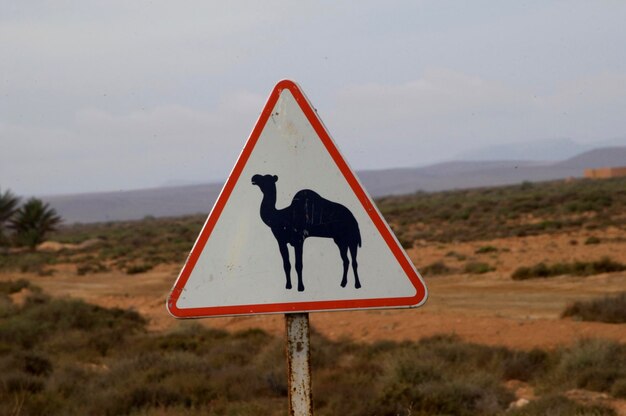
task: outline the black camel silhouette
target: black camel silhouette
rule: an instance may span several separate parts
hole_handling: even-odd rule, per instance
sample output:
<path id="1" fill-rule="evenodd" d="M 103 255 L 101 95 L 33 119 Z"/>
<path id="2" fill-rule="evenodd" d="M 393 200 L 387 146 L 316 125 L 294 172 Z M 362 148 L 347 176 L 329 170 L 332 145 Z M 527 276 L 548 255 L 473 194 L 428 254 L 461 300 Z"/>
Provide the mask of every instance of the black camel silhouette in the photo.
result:
<path id="1" fill-rule="evenodd" d="M 293 198 L 291 205 L 282 209 L 276 209 L 276 182 L 279 178 L 275 175 L 263 175 L 255 174 L 251 180 L 253 185 L 258 185 L 263 194 L 260 210 L 261 219 L 271 230 L 278 243 L 286 278 L 286 289 L 292 289 L 290 273 L 291 267 L 287 244 L 291 244 L 295 250 L 295 267 L 298 278 L 298 291 L 304 291 L 302 276 L 302 257 L 304 240 L 309 237 L 317 237 L 332 238 L 339 249 L 340 255 L 343 262 L 343 277 L 341 283 L 342 288 L 346 286 L 349 263 L 347 252 L 350 251 L 355 281 L 355 289 L 361 287 L 358 275 L 357 250 L 361 245 L 361 237 L 357 221 L 349 209 L 342 205 L 323 198 L 314 191 L 307 189 L 298 191 Z"/>

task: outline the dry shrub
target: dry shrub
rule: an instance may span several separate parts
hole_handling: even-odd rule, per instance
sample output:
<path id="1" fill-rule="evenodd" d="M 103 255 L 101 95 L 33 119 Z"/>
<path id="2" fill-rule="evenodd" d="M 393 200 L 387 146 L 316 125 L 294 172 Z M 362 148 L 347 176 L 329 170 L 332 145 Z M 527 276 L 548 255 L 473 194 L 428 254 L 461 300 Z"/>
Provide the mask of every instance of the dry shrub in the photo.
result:
<path id="1" fill-rule="evenodd" d="M 135 312 L 102 308 L 76 301 L 49 298 L 44 294 L 35 294 L 22 306 L 8 309 L 0 324 L 0 414 L 15 414 L 16 397 L 23 415 L 201 415 L 285 415 L 287 410 L 284 340 L 256 329 L 235 333 L 209 329 L 196 324 L 184 324 L 167 333 L 149 333 L 144 330 L 145 321 Z M 360 344 L 346 340 L 330 341 L 312 330 L 313 395 L 316 415 L 379 416 L 442 414 L 482 416 L 503 415 L 514 397 L 503 385 L 509 379 L 525 380 L 539 391 L 556 394 L 575 387 L 603 391 L 618 397 L 626 396 L 626 347 L 606 341 L 587 341 L 568 348 L 551 351 L 518 351 L 463 342 L 456 336 L 442 335 L 411 342 L 382 341 L 372 344 Z M 535 402 L 516 415 L 563 414 L 610 414 L 601 409 L 581 407 L 561 398 Z"/>
<path id="2" fill-rule="evenodd" d="M 421 269 L 422 274 L 427 277 L 449 274 L 454 271 L 449 267 L 442 261 L 438 261 L 433 263 L 432 263 Z"/>
<path id="3" fill-rule="evenodd" d="M 570 317 L 585 321 L 593 321 L 618 324 L 622 323 L 626 323 L 626 291 L 614 296 L 606 296 L 601 298 L 588 301 L 578 301 L 568 305 L 561 315 L 563 317 Z"/>
<path id="4" fill-rule="evenodd" d="M 626 346 L 613 341 L 598 339 L 591 339 L 578 342 L 570 348 L 560 350 L 557 354 L 554 367 L 541 381 L 544 387 L 550 390 L 554 390 L 554 386 L 558 386 L 562 389 L 573 388 L 578 388 L 609 393 L 616 384 L 621 385 L 626 378 Z"/>
<path id="5" fill-rule="evenodd" d="M 482 246 L 475 250 L 475 254 L 484 254 L 489 253 L 496 252 L 499 250 L 494 246 L 488 245 L 486 246 Z"/>
<path id="6" fill-rule="evenodd" d="M 19 280 L 0 281 L 0 294 L 10 295 L 11 294 L 17 293 L 26 288 L 31 287 L 30 282 L 24 279 L 17 279 Z"/>
<path id="7" fill-rule="evenodd" d="M 490 272 L 495 270 L 496 269 L 492 266 L 486 263 L 480 262 L 467 262 L 464 268 L 464 272 L 470 274 L 482 274 Z"/>
<path id="8" fill-rule="evenodd" d="M 531 267 L 521 267 L 515 270 L 512 275 L 512 280 L 525 280 L 533 278 L 547 278 L 562 275 L 587 276 L 604 273 L 609 273 L 622 271 L 626 270 L 626 265 L 619 262 L 614 261 L 608 257 L 604 257 L 598 261 L 584 262 L 579 261 L 571 263 L 557 263 L 550 265 L 543 263 L 539 263 Z"/>

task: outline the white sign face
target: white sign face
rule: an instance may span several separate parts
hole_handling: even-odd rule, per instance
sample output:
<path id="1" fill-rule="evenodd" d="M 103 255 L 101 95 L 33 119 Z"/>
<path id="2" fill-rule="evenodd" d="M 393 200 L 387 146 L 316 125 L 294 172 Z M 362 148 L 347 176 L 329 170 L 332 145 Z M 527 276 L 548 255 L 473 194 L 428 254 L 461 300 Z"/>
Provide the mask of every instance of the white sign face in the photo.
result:
<path id="1" fill-rule="evenodd" d="M 200 234 L 167 302 L 168 311 L 177 318 L 231 315 L 418 306 L 426 300 L 426 286 L 372 202 L 338 151 L 314 110 L 297 85 L 290 81 L 281 81 L 275 88 Z"/>

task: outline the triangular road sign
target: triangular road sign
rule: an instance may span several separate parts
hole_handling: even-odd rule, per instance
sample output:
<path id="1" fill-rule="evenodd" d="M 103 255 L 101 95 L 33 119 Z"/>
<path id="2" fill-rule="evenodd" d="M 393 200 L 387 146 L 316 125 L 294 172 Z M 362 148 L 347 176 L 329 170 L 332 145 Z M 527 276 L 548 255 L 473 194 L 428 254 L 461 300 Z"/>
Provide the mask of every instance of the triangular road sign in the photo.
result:
<path id="1" fill-rule="evenodd" d="M 422 305 L 428 293 L 423 281 L 377 209 L 340 153 L 311 104 L 293 81 L 283 80 L 276 85 L 217 200 L 176 282 L 167 302 L 168 312 L 179 318 L 357 309 L 410 307 Z"/>

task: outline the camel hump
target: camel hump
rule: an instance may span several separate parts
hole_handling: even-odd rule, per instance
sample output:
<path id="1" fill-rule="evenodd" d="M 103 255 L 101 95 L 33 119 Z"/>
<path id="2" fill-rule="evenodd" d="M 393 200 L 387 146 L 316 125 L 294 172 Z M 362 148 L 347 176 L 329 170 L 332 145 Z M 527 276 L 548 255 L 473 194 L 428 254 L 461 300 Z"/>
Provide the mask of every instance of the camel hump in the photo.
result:
<path id="1" fill-rule="evenodd" d="M 343 214 L 343 211 L 348 211 L 343 205 L 327 199 L 321 196 L 313 190 L 308 189 L 304 189 L 299 191 L 294 195 L 291 206 L 297 209 L 304 209 L 305 211 L 314 210 L 316 206 L 318 212 L 327 211 L 327 213 L 338 214 Z"/>
<path id="2" fill-rule="evenodd" d="M 312 200 L 317 199 L 326 201 L 327 200 L 319 195 L 319 194 L 312 190 L 308 189 L 304 189 L 299 191 L 294 195 L 293 200 L 294 201 L 308 200 Z"/>
<path id="3" fill-rule="evenodd" d="M 294 196 L 290 209 L 293 216 L 293 222 L 304 228 L 308 228 L 311 236 L 334 237 L 342 234 L 342 239 L 347 238 L 359 246 L 361 245 L 361 238 L 358 223 L 350 210 L 342 204 L 326 199 L 310 189 L 304 189 L 297 192 Z"/>

